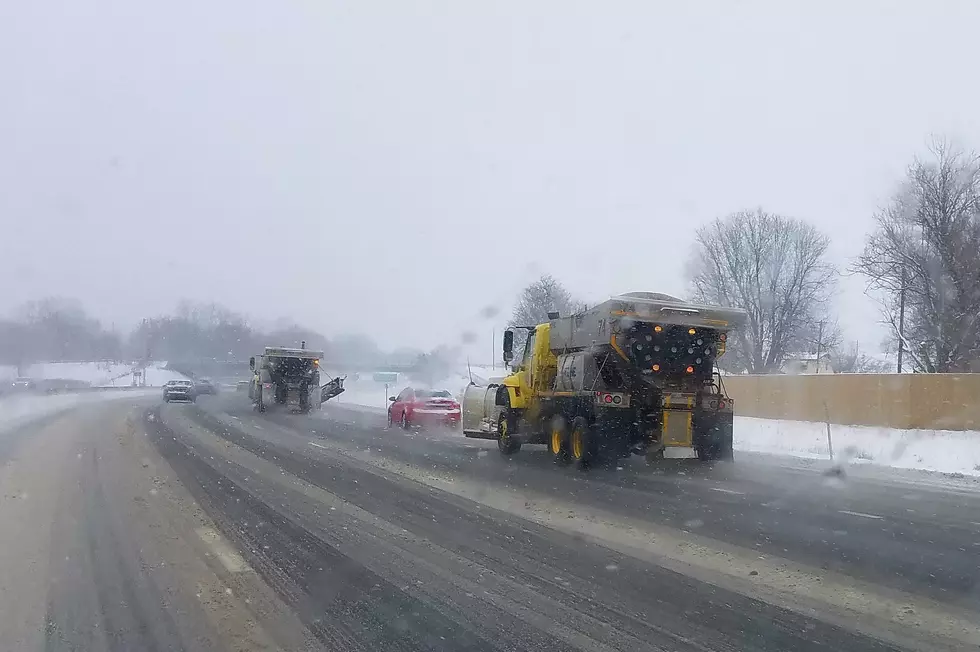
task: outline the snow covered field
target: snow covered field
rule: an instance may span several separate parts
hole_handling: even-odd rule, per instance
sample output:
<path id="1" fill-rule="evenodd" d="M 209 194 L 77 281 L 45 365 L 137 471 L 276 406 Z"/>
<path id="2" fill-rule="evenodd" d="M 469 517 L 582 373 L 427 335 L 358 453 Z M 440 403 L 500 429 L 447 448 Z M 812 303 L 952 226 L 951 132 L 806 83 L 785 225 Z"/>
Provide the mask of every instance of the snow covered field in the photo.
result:
<path id="1" fill-rule="evenodd" d="M 9 430 L 34 419 L 82 404 L 127 398 L 157 393 L 156 389 L 140 389 L 127 391 L 102 391 L 46 395 L 25 394 L 8 396 L 0 399 L 0 433 Z"/>
<path id="2" fill-rule="evenodd" d="M 830 424 L 835 460 L 851 464 L 872 464 L 887 467 L 922 470 L 980 476 L 980 432 L 920 430 L 904 430 Z M 821 422 L 782 421 L 747 417 L 735 417 L 735 450 L 811 459 L 829 460 L 826 424 Z M 384 384 L 374 382 L 370 374 L 362 374 L 355 380 L 348 380 L 345 392 L 330 403 L 379 411 L 385 411 L 388 405 Z M 464 374 L 457 374 L 438 383 L 438 389 L 447 389 L 459 398 L 469 379 Z M 490 376 L 500 376 L 502 369 L 472 368 L 473 376 L 484 383 Z M 401 378 L 394 386 L 388 389 L 387 395 L 394 395 L 411 383 Z"/>
<path id="3" fill-rule="evenodd" d="M 38 363 L 30 366 L 26 371 L 25 376 L 37 380 L 63 380 L 76 381 L 99 387 L 126 387 L 132 385 L 133 364 L 128 363 L 97 362 L 66 362 Z M 182 374 L 165 369 L 167 362 L 160 361 L 151 363 L 146 371 L 147 386 L 160 387 L 169 380 L 186 379 Z M 15 367 L 3 366 L 0 370 L 0 380 L 12 379 L 18 375 Z"/>
<path id="4" fill-rule="evenodd" d="M 165 363 L 154 363 L 145 369 L 146 375 L 146 386 L 151 387 L 161 387 L 167 382 L 171 380 L 182 380 L 188 378 L 182 374 L 164 368 Z M 133 376 L 131 372 L 112 379 L 107 382 L 99 383 L 98 386 L 107 387 L 125 387 L 133 385 Z"/>

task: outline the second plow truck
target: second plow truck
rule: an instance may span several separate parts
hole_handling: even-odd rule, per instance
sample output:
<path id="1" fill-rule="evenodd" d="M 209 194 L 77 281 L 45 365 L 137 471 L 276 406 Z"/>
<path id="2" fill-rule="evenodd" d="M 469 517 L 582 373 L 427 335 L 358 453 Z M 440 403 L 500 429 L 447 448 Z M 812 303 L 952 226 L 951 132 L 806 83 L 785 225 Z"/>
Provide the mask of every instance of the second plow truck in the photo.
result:
<path id="1" fill-rule="evenodd" d="M 306 414 L 312 409 L 320 409 L 323 402 L 344 392 L 343 377 L 336 377 L 324 385 L 320 386 L 320 362 L 323 357 L 323 351 L 306 350 L 304 341 L 301 348 L 266 347 L 262 355 L 251 357 L 249 363 L 254 374 L 249 387 L 249 397 L 257 411 L 264 412 L 271 407 L 280 405 Z"/>
<path id="2" fill-rule="evenodd" d="M 513 373 L 484 387 L 470 384 L 463 399 L 463 427 L 466 437 L 497 439 L 499 451 L 508 456 L 518 451 L 523 443 L 547 444 L 557 463 L 574 462 L 584 467 L 601 458 L 610 462 L 634 454 L 645 454 L 650 461 L 662 457 L 666 448 L 691 448 L 701 460 L 731 460 L 733 456 L 733 402 L 725 392 L 714 362 L 725 352 L 727 333 L 743 324 L 747 314 L 739 309 L 691 304 L 661 293 L 635 292 L 617 296 L 581 313 L 565 317 L 551 312 L 549 322 L 527 327 L 528 336 L 522 358 L 514 362 L 512 329 L 504 333 L 503 360 L 513 364 Z"/>

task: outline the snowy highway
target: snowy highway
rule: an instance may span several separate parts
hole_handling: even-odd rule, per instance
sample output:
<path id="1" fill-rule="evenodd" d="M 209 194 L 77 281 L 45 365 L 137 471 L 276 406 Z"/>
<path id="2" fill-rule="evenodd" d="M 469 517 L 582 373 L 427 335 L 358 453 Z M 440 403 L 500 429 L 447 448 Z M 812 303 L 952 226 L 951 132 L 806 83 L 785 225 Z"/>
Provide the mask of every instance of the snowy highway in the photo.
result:
<path id="1" fill-rule="evenodd" d="M 733 465 L 702 466 L 680 459 L 650 468 L 638 460 L 586 473 L 554 466 L 544 448 L 528 447 L 512 458 L 502 458 L 492 442 L 470 441 L 452 432 L 385 430 L 384 414 L 333 404 L 316 416 L 254 413 L 241 393 L 231 392 L 190 404 L 161 404 L 155 395 L 67 406 L 5 430 L 0 448 L 0 623 L 5 649 L 36 650 L 784 650 L 975 649 L 980 642 L 980 489 L 970 480 L 857 466 L 842 477 L 827 475 L 817 463 L 741 453 Z"/>

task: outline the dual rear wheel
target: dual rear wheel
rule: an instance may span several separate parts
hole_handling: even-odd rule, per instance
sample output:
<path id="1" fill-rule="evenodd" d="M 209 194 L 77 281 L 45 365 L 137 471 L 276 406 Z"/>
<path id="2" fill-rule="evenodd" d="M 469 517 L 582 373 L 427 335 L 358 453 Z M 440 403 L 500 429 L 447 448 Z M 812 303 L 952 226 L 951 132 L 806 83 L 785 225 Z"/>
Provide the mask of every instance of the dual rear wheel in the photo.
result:
<path id="1" fill-rule="evenodd" d="M 594 430 L 585 417 L 580 416 L 575 418 L 569 426 L 565 419 L 559 415 L 552 419 L 549 437 L 549 449 L 553 456 L 556 464 L 564 464 L 574 462 L 586 468 L 595 457 L 595 443 Z"/>

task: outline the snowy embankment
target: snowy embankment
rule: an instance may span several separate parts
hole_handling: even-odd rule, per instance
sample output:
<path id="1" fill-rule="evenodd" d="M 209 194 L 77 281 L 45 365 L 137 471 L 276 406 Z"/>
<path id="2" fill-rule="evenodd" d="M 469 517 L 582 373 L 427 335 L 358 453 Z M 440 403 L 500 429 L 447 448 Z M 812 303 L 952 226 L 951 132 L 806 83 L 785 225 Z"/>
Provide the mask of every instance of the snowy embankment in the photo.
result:
<path id="1" fill-rule="evenodd" d="M 29 366 L 23 375 L 36 381 L 72 381 L 97 387 L 128 387 L 133 385 L 133 372 L 142 368 L 131 363 L 118 363 L 102 361 L 91 362 L 61 362 L 37 363 Z M 167 361 L 154 361 L 146 369 L 146 386 L 161 387 L 168 381 L 186 379 L 182 374 L 166 369 Z M 0 367 L 0 379 L 12 379 L 18 375 L 15 367 Z"/>
<path id="2" fill-rule="evenodd" d="M 411 381 L 399 373 L 395 383 L 387 386 L 382 382 L 377 382 L 371 373 L 362 373 L 355 375 L 348 375 L 345 381 L 345 392 L 331 400 L 331 404 L 340 404 L 346 406 L 386 411 L 389 403 L 388 397 L 394 396 L 407 387 L 447 390 L 459 400 L 470 379 L 465 371 L 450 376 L 430 385 L 425 383 Z M 502 374 L 499 368 L 495 373 L 488 368 L 474 367 L 471 370 L 474 380 L 479 383 L 486 383 L 489 378 Z"/>
<path id="3" fill-rule="evenodd" d="M 835 460 L 852 464 L 863 463 L 907 469 L 913 469 L 980 476 L 980 431 L 912 430 L 831 424 L 830 431 Z M 735 417 L 735 449 L 740 450 L 805 458 L 829 460 L 830 456 L 826 423 L 776 420 L 747 417 Z"/>
<path id="4" fill-rule="evenodd" d="M 0 398 L 0 432 L 6 431 L 41 417 L 83 404 L 141 396 L 158 393 L 156 389 L 139 389 L 126 391 L 99 391 L 45 395 L 41 394 L 28 394 L 12 395 Z"/>
<path id="5" fill-rule="evenodd" d="M 869 464 L 906 469 L 912 469 L 980 476 L 980 431 L 907 430 L 831 424 L 831 438 L 836 461 L 851 464 Z M 830 460 L 826 423 L 786 421 L 746 417 L 735 417 L 735 450 L 810 459 Z M 330 403 L 348 407 L 382 412 L 387 409 L 387 396 L 394 396 L 411 382 L 402 378 L 386 392 L 384 384 L 375 382 L 370 374 L 360 374 L 359 378 L 349 378 L 344 393 Z M 440 382 L 436 388 L 448 390 L 460 399 L 468 380 L 465 375 L 455 375 Z M 474 368 L 473 373 L 478 382 L 485 383 L 488 377 L 501 375 L 501 370 Z"/>

